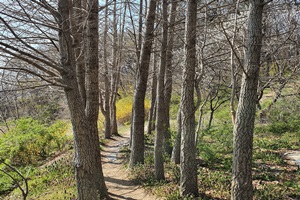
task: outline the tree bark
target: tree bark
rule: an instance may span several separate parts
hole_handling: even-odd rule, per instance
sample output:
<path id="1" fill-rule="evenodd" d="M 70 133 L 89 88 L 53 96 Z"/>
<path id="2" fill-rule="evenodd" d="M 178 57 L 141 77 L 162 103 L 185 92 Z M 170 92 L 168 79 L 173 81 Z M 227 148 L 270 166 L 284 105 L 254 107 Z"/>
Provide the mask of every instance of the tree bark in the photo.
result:
<path id="1" fill-rule="evenodd" d="M 138 69 L 137 80 L 135 91 L 133 106 L 133 116 L 131 134 L 132 139 L 130 159 L 130 165 L 131 167 L 139 163 L 144 163 L 144 130 L 145 116 L 144 103 L 147 85 L 148 74 L 149 68 L 150 59 L 154 34 L 153 35 L 154 29 L 154 25 L 156 13 L 156 0 L 150 0 L 149 7 L 146 24 L 146 28 L 144 38 L 144 42 L 142 47 L 139 65 Z"/>
<path id="2" fill-rule="evenodd" d="M 197 0 L 188 0 L 187 3 L 185 35 L 185 64 L 183 72 L 183 79 L 181 103 L 181 115 L 182 119 L 181 121 L 182 125 L 181 144 L 180 169 L 180 196 L 188 196 L 192 195 L 196 197 L 200 194 L 198 193 L 197 176 L 196 154 L 195 137 L 195 112 L 194 97 L 195 79 L 196 57 L 196 39 L 197 17 Z"/>
<path id="3" fill-rule="evenodd" d="M 251 0 L 250 5 L 248 21 L 247 40 L 247 45 L 246 43 L 247 50 L 245 56 L 245 62 L 244 66 L 245 72 L 243 73 L 242 82 L 236 117 L 236 123 L 234 127 L 234 140 L 233 163 L 231 197 L 232 200 L 253 200 L 252 170 L 253 136 L 256 104 L 257 100 L 257 90 L 259 71 L 261 47 L 262 45 L 262 17 L 264 0 Z"/>
<path id="4" fill-rule="evenodd" d="M 106 7 L 105 14 L 105 25 L 103 39 L 103 47 L 104 71 L 104 75 L 103 73 L 105 91 L 104 92 L 104 106 L 103 104 L 104 109 L 102 112 L 105 118 L 104 136 L 107 140 L 108 139 L 111 137 L 111 124 L 110 105 L 110 96 L 111 90 L 110 92 L 109 74 L 108 67 L 107 48 L 107 42 L 108 24 L 107 20 L 108 16 L 108 11 L 109 7 Z M 108 0 L 106 0 L 106 4 L 108 5 Z"/>
<path id="5" fill-rule="evenodd" d="M 118 49 L 117 42 L 118 38 L 117 29 L 117 6 L 116 8 L 117 3 L 116 0 L 114 0 L 113 22 L 113 47 L 112 51 L 113 57 L 112 69 L 111 84 L 111 90 L 110 109 L 111 129 L 111 134 L 116 135 L 118 135 L 118 130 L 116 114 L 116 102 L 118 90 L 118 78 L 117 55 Z"/>
<path id="6" fill-rule="evenodd" d="M 237 75 L 235 67 L 234 57 L 235 53 L 234 54 L 235 49 L 234 48 L 235 44 L 235 40 L 237 32 L 237 22 L 239 6 L 239 0 L 237 0 L 236 5 L 235 12 L 234 27 L 233 34 L 231 42 L 232 47 L 231 50 L 230 60 L 231 78 L 231 89 L 230 104 L 230 108 L 232 124 L 234 125 L 235 123 L 236 118 L 235 103 L 236 88 L 237 80 Z"/>
<path id="7" fill-rule="evenodd" d="M 181 138 L 182 127 L 181 118 L 181 108 L 179 108 L 177 116 L 177 134 L 175 139 L 173 148 L 171 157 L 171 161 L 176 164 L 180 164 L 180 154 Z"/>
<path id="8" fill-rule="evenodd" d="M 165 80 L 166 58 L 166 54 L 168 38 L 168 17 L 167 4 L 167 0 L 163 0 L 162 3 L 162 9 L 163 21 L 161 49 L 160 60 L 160 64 L 158 76 L 157 95 L 157 108 L 156 133 L 154 149 L 154 157 L 155 175 L 155 179 L 157 180 L 161 180 L 165 179 L 164 175 L 163 146 L 164 139 L 164 135 L 167 130 L 166 129 L 165 109 L 164 98 L 164 84 Z"/>
<path id="9" fill-rule="evenodd" d="M 156 53 L 153 53 L 153 67 L 151 89 L 151 101 L 149 113 L 147 130 L 147 134 L 150 135 L 153 130 L 155 130 L 155 124 L 156 118 L 155 113 L 156 105 L 157 87 L 157 74 L 156 72 L 157 68 L 157 64 L 156 60 L 157 58 Z M 155 47 L 154 48 L 155 50 Z"/>
<path id="10" fill-rule="evenodd" d="M 166 61 L 165 82 L 164 94 L 165 100 L 165 121 L 166 127 L 164 147 L 165 152 L 169 155 L 173 154 L 172 153 L 171 139 L 170 124 L 170 106 L 172 91 L 172 80 L 173 72 L 172 74 L 173 69 L 173 65 L 172 61 L 173 55 L 173 48 L 175 29 L 175 24 L 176 16 L 177 2 L 176 0 L 172 0 L 171 7 L 171 13 L 169 21 L 169 31 L 167 50 Z"/>
<path id="11" fill-rule="evenodd" d="M 212 109 L 210 111 L 210 115 L 208 125 L 208 127 L 206 128 L 210 129 L 211 128 L 214 114 L 214 111 L 216 110 Z M 211 103 L 212 103 L 212 102 L 211 101 Z"/>
<path id="12" fill-rule="evenodd" d="M 137 51 L 138 49 L 137 54 L 138 58 L 140 58 L 140 53 L 142 46 L 142 38 L 143 22 L 143 0 L 140 0 L 139 9 L 139 19 L 138 23 L 139 21 L 138 32 L 138 38 Z"/>
<path id="13" fill-rule="evenodd" d="M 63 82 L 66 86 L 65 91 L 71 116 L 71 120 L 73 128 L 75 152 L 75 169 L 77 185 L 78 199 L 83 200 L 94 200 L 108 196 L 102 171 L 97 122 L 98 119 L 99 107 L 98 70 L 99 66 L 98 57 L 98 1 L 94 0 L 89 0 L 87 5 L 91 8 L 88 14 L 86 36 L 87 48 L 86 50 L 90 52 L 90 56 L 86 58 L 86 105 L 81 97 L 78 82 L 76 76 L 76 65 L 75 52 L 72 46 L 72 37 L 70 22 L 70 18 L 71 2 L 67 0 L 58 0 L 58 9 L 60 16 L 58 20 L 60 29 L 59 34 L 59 42 L 60 48 L 61 64 L 64 68 L 63 72 L 61 73 Z"/>
<path id="14" fill-rule="evenodd" d="M 85 54 L 82 52 L 85 52 L 86 48 L 85 42 L 83 42 L 84 40 L 84 35 L 83 20 L 85 16 L 84 17 L 83 11 L 84 7 L 86 4 L 86 2 L 82 0 L 75 0 L 74 3 L 74 8 L 70 10 L 73 11 L 73 15 L 71 19 L 72 25 L 72 30 L 74 38 L 74 44 L 76 60 L 76 74 L 79 87 L 80 95 L 82 99 L 84 104 L 86 103 L 86 98 L 85 79 Z"/>

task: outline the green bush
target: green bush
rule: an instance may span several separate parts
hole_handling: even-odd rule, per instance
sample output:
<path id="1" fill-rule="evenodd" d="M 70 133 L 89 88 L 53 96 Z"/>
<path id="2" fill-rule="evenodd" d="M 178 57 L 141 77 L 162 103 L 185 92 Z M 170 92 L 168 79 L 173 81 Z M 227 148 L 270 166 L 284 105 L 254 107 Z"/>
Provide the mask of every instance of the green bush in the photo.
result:
<path id="1" fill-rule="evenodd" d="M 75 172 L 73 164 L 73 151 L 67 151 L 59 156 L 52 159 L 41 166 L 20 166 L 17 170 L 28 180 L 29 194 L 28 199 L 34 199 L 38 200 L 45 199 L 75 199 Z M 15 189 L 15 184 L 10 177 L 0 172 L 0 200 L 2 196 L 6 199 L 22 199 L 22 195 L 20 190 Z M 16 176 L 16 174 L 6 169 L 5 171 L 10 172 L 8 173 L 16 178 L 20 184 L 24 183 L 20 180 L 20 176 Z M 0 165 L 0 170 L 4 167 Z"/>
<path id="2" fill-rule="evenodd" d="M 37 194 L 39 194 L 41 191 L 45 191 L 47 188 L 54 187 L 58 186 L 65 189 L 70 187 L 74 187 L 75 180 L 74 179 L 74 169 L 72 159 L 73 157 L 72 152 L 69 152 L 65 154 L 64 153 L 62 157 L 50 163 L 39 168 L 39 170 L 35 171 L 34 175 L 40 177 L 37 179 L 33 179 L 33 180 L 29 182 L 29 187 L 30 185 L 32 195 Z M 65 183 L 62 186 L 61 183 Z M 71 199 L 69 198 L 63 198 L 66 199 Z M 62 194 L 67 195 L 63 193 L 62 191 Z M 59 188 L 56 189 L 59 190 Z"/>
<path id="3" fill-rule="evenodd" d="M 292 97 L 288 98 L 283 98 L 277 101 L 277 102 L 273 107 L 272 106 L 268 115 L 268 118 L 270 122 L 269 131 L 273 133 L 281 134 L 287 132 L 298 132 L 300 129 L 300 99 L 296 97 Z"/>
<path id="4" fill-rule="evenodd" d="M 43 124 L 38 121 L 31 118 L 23 118 L 16 121 L 16 126 L 13 128 L 6 134 L 0 137 L 0 158 L 5 159 L 9 159 L 12 164 L 16 165 L 37 164 L 38 161 L 45 159 L 51 155 L 54 151 L 61 150 L 65 145 L 67 139 L 66 132 L 67 128 L 67 124 L 63 122 L 59 121 L 56 122 L 50 126 Z"/>
<path id="5" fill-rule="evenodd" d="M 12 179 L 8 176 L 2 172 L 0 172 L 0 196 L 3 195 L 4 195 L 8 193 L 14 189 L 13 185 L 14 183 Z M 2 165 L 0 165 L 0 169 L 3 170 L 4 166 Z"/>
<path id="6" fill-rule="evenodd" d="M 273 133 L 278 134 L 282 134 L 288 132 L 296 132 L 300 130 L 300 120 L 289 120 L 291 121 L 283 122 L 279 121 L 277 122 L 273 122 L 269 125 L 269 129 L 268 130 Z"/>
<path id="7" fill-rule="evenodd" d="M 271 108 L 268 117 L 271 122 L 285 122 L 297 120 L 300 120 L 300 111 L 299 113 L 300 107 L 300 99 L 296 97 L 291 97 L 287 98 L 282 98 L 277 101 Z"/>

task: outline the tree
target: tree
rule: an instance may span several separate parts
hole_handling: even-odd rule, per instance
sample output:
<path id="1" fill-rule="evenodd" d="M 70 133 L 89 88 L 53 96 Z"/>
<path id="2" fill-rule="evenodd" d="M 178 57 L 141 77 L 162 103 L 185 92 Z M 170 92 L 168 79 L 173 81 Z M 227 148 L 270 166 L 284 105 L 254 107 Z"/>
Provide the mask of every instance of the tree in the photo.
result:
<path id="1" fill-rule="evenodd" d="M 227 89 L 222 88 L 222 84 L 220 78 L 221 80 L 221 76 L 219 73 L 219 79 L 215 86 L 212 82 L 212 86 L 213 85 L 210 91 L 209 92 L 209 106 L 210 114 L 207 127 L 209 129 L 211 128 L 214 115 L 214 112 L 221 106 L 230 99 L 227 96 L 226 98 L 226 93 L 229 93 L 225 90 Z"/>
<path id="2" fill-rule="evenodd" d="M 174 141 L 173 149 L 172 150 L 171 161 L 176 164 L 180 164 L 180 157 L 181 141 L 182 124 L 181 113 L 181 107 L 180 105 L 177 115 L 177 133 L 175 138 Z"/>
<path id="3" fill-rule="evenodd" d="M 168 21 L 167 0 L 163 0 L 162 3 L 162 37 L 161 46 L 160 61 L 160 65 L 158 75 L 157 96 L 156 98 L 157 102 L 157 106 L 156 129 L 156 133 L 154 151 L 155 178 L 158 180 L 162 180 L 164 179 L 163 152 L 163 147 L 164 135 L 166 131 L 165 106 L 164 90 L 165 86 L 165 79 L 166 61 L 166 57 L 168 37 Z"/>
<path id="4" fill-rule="evenodd" d="M 38 78 L 42 81 L 52 85 L 63 87 L 67 100 L 73 128 L 75 156 L 75 169 L 77 185 L 78 199 L 89 199 L 93 200 L 108 196 L 102 171 L 97 121 L 99 112 L 99 99 L 98 76 L 99 65 L 98 56 L 98 42 L 99 38 L 98 31 L 98 0 L 83 0 L 74 4 L 69 0 L 58 0 L 57 4 L 52 2 L 30 0 L 18 0 L 1 3 L 2 10 L 1 17 L 6 22 L 0 25 L 3 31 L 1 37 L 6 39 L 0 42 L 0 51 L 4 58 L 12 58 L 21 60 L 28 64 L 20 69 Z M 83 38 L 74 36 L 77 27 L 72 22 L 76 9 L 82 10 L 83 8 L 87 10 L 85 18 L 80 24 L 85 25 L 82 31 Z M 84 66 L 77 63 L 79 54 L 76 48 L 80 48 L 80 50 L 84 55 Z M 78 70 L 84 70 L 83 77 L 79 77 Z M 16 27 L 15 24 L 25 24 L 24 26 Z M 50 52 L 54 54 L 45 54 Z M 9 67 L 4 70 L 10 70 Z"/>
<path id="5" fill-rule="evenodd" d="M 110 100 L 110 91 L 109 74 L 108 65 L 107 46 L 108 26 L 108 12 L 109 8 L 108 5 L 105 9 L 105 17 L 103 39 L 103 49 L 104 69 L 103 77 L 104 81 L 104 94 L 103 96 L 101 91 L 100 93 L 101 99 L 100 98 L 101 111 L 105 118 L 105 122 L 104 135 L 107 140 L 111 137 L 111 115 L 110 110 L 111 112 L 110 105 L 111 107 Z M 108 4 L 108 0 L 106 0 L 106 4 Z"/>
<path id="6" fill-rule="evenodd" d="M 196 63 L 196 39 L 197 17 L 197 0 L 187 0 L 185 34 L 185 64 L 183 72 L 183 80 L 181 94 L 181 122 L 182 126 L 181 139 L 181 145 L 180 168 L 180 196 L 188 196 L 192 195 L 198 197 L 197 171 L 196 158 L 195 133 L 195 112 L 196 108 L 194 104 L 195 73 Z"/>
<path id="7" fill-rule="evenodd" d="M 172 154 L 171 138 L 170 127 L 170 105 L 172 93 L 172 84 L 173 80 L 172 80 L 174 64 L 172 61 L 173 55 L 174 38 L 175 32 L 175 26 L 177 11 L 177 2 L 176 0 L 172 0 L 171 3 L 170 15 L 169 20 L 168 37 L 168 41 L 166 53 L 166 60 L 165 81 L 164 93 L 165 115 L 165 133 L 165 137 L 164 148 L 166 153 L 170 155 Z"/>
<path id="8" fill-rule="evenodd" d="M 245 56 L 245 62 L 243 68 L 243 73 L 242 82 L 238 106 L 236 116 L 236 122 L 234 128 L 234 140 L 233 163 L 231 195 L 231 200 L 248 200 L 253 199 L 252 172 L 252 162 L 253 140 L 255 113 L 257 98 L 257 89 L 259 72 L 260 62 L 260 57 L 262 42 L 262 17 L 264 4 L 264 0 L 251 0 L 250 2 L 247 33 L 247 41 L 246 45 L 247 49 Z"/>
<path id="9" fill-rule="evenodd" d="M 132 125 L 131 132 L 132 130 L 131 136 L 132 141 L 130 159 L 130 166 L 133 166 L 139 163 L 144 163 L 144 128 L 145 116 L 144 103 L 147 86 L 148 73 L 153 40 L 154 36 L 154 25 L 156 13 L 156 0 L 150 0 L 148 12 L 146 22 L 146 28 L 144 36 L 144 40 L 140 56 L 137 75 L 137 81 L 134 95 L 133 108 L 133 116 Z"/>
<path id="10" fill-rule="evenodd" d="M 69 21 L 70 19 L 70 14 L 69 12 L 72 8 L 70 2 L 66 0 L 58 0 L 58 13 L 62 16 L 58 18 L 60 27 L 59 36 L 61 63 L 64 68 L 65 73 L 62 73 L 62 81 L 68 87 L 65 87 L 65 91 L 70 111 L 73 129 L 75 146 L 75 170 L 76 174 L 78 198 L 81 199 L 96 199 L 107 196 L 107 190 L 104 181 L 101 162 L 101 158 L 99 144 L 98 128 L 97 124 L 99 111 L 99 101 L 98 72 L 99 68 L 98 53 L 98 42 L 99 38 L 98 31 L 98 0 L 87 0 L 87 7 L 88 11 L 85 40 L 86 44 L 86 75 L 85 79 L 86 89 L 86 104 L 84 105 L 80 96 L 78 84 L 76 77 L 76 59 L 74 54 L 74 50 L 70 44 L 72 44 L 72 35 Z"/>
<path id="11" fill-rule="evenodd" d="M 119 78 L 119 71 L 117 66 L 118 62 L 117 63 L 118 55 L 118 47 L 117 42 L 118 38 L 117 23 L 117 2 L 118 1 L 114 0 L 113 9 L 113 46 L 112 50 L 113 58 L 112 66 L 111 85 L 110 108 L 112 110 L 110 111 L 111 129 L 111 134 L 117 135 L 118 134 L 118 130 L 116 112 L 116 103 L 118 90 Z"/>
<path id="12" fill-rule="evenodd" d="M 153 62 L 152 66 L 152 70 L 151 87 L 151 101 L 149 113 L 148 119 L 147 134 L 148 135 L 150 135 L 153 130 L 155 130 L 156 112 L 156 107 L 157 86 L 157 55 L 154 51 L 152 58 Z M 155 50 L 156 47 L 154 47 Z M 155 46 L 157 45 L 153 45 Z"/>

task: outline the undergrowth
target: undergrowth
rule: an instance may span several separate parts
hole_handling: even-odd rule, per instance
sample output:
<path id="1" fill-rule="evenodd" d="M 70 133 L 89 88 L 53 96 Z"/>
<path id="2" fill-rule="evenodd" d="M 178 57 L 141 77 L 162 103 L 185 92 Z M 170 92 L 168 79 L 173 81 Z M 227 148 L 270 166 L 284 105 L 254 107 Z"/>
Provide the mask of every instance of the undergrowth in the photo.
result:
<path id="1" fill-rule="evenodd" d="M 67 124 L 61 121 L 57 121 L 49 126 L 31 118 L 21 118 L 15 122 L 16 125 L 5 134 L 0 137 L 0 158 L 5 160 L 9 160 L 11 164 L 19 166 L 20 165 L 26 165 L 31 164 L 36 165 L 40 163 L 38 162 L 44 160 L 53 154 L 58 151 L 62 151 L 65 147 L 67 143 L 67 137 L 66 133 L 68 126 Z"/>
<path id="2" fill-rule="evenodd" d="M 299 150 L 300 142 L 300 124 L 298 113 L 293 115 L 297 110 L 299 104 L 286 106 L 287 102 L 283 101 L 269 111 L 275 115 L 288 116 L 283 118 L 270 117 L 267 124 L 256 124 L 255 129 L 253 145 L 253 175 L 254 199 L 259 200 L 284 200 L 288 199 L 293 200 L 300 199 L 300 171 L 298 167 L 288 164 L 283 158 L 284 153 L 291 150 Z M 197 199 L 230 199 L 232 161 L 233 141 L 233 127 L 230 123 L 230 118 L 225 118 L 227 111 L 222 110 L 216 116 L 214 125 L 209 129 L 203 129 L 200 135 L 200 139 L 197 146 L 198 152 L 197 156 L 198 164 L 198 182 L 200 197 Z M 170 162 L 168 157 L 165 160 L 165 181 L 159 181 L 154 180 L 154 168 L 153 153 L 149 146 L 153 147 L 153 136 L 146 136 L 149 151 L 147 151 L 144 165 L 139 165 L 131 171 L 133 178 L 159 197 L 170 200 L 174 200 L 181 199 L 179 192 L 180 167 Z M 222 109 L 229 109 L 225 105 Z M 174 136 L 176 132 L 172 130 Z M 284 104 L 284 107 L 279 106 Z"/>
<path id="3" fill-rule="evenodd" d="M 40 121 L 35 120 L 31 118 L 22 118 L 13 123 L 16 125 L 5 134 L 0 137 L 0 157 L 2 161 L 16 169 L 23 176 L 27 179 L 29 188 L 29 197 L 38 196 L 38 194 L 54 186 L 63 183 L 67 185 L 65 180 L 70 179 L 73 175 L 73 168 L 71 164 L 70 154 L 63 155 L 71 148 L 71 136 L 67 135 L 67 131 L 69 128 L 69 124 L 62 121 L 56 121 L 51 125 L 45 124 Z M 9 194 L 5 199 L 21 199 L 21 191 L 16 188 L 16 182 L 13 181 L 12 177 L 24 188 L 25 184 L 20 175 L 19 175 L 5 164 L 0 164 L 0 197 Z M 48 161 L 51 164 L 45 165 Z"/>
<path id="4" fill-rule="evenodd" d="M 29 193 L 29 199 L 43 200 L 62 199 L 68 199 L 75 198 L 75 183 L 74 170 L 72 162 L 73 154 L 70 150 L 62 156 L 55 159 L 53 161 L 39 167 L 31 167 L 19 168 L 20 171 L 28 177 Z M 20 190 L 15 190 L 4 198 L 5 200 L 16 199 L 21 199 L 22 196 Z"/>

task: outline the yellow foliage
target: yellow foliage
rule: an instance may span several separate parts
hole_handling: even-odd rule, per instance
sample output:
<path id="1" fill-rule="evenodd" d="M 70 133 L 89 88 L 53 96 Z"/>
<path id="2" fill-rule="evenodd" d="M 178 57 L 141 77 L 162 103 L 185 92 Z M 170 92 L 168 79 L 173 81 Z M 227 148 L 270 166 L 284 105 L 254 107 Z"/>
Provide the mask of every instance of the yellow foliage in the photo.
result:
<path id="1" fill-rule="evenodd" d="M 117 113 L 116 111 L 116 116 L 118 124 L 126 124 L 130 123 L 131 118 L 132 114 L 132 105 L 133 97 L 131 96 L 127 96 L 117 101 L 116 105 Z M 145 106 L 145 110 L 146 116 L 149 111 L 150 107 L 150 101 L 147 99 L 146 99 L 144 104 Z"/>
<path id="2" fill-rule="evenodd" d="M 132 105 L 133 97 L 131 96 L 127 96 L 121 99 L 116 102 L 116 113 L 117 123 L 120 125 L 129 124 L 131 119 L 132 113 Z M 99 115 L 98 125 L 99 129 L 100 130 L 104 130 L 105 117 L 104 116 L 101 112 Z M 147 117 L 150 107 L 150 100 L 146 99 L 144 104 L 145 108 L 145 112 L 146 116 Z"/>

